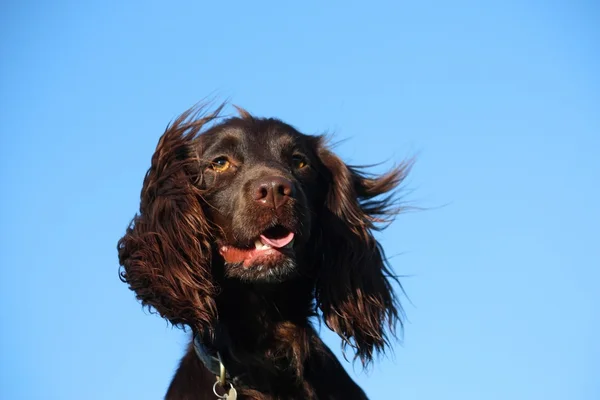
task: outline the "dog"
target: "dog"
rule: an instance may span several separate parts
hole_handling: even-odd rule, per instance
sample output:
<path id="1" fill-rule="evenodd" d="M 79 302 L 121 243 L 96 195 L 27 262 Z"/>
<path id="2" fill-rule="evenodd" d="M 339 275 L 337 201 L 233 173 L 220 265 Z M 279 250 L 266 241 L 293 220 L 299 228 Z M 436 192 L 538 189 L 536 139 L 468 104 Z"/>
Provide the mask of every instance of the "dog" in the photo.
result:
<path id="1" fill-rule="evenodd" d="M 367 399 L 364 392 L 345 371 L 341 363 L 319 337 L 313 323 L 322 321 L 341 337 L 344 352 L 349 346 L 365 368 L 376 355 L 385 352 L 398 326 L 402 329 L 403 310 L 392 285 L 400 283 L 390 270 L 383 249 L 372 233 L 387 226 L 399 211 L 397 190 L 412 166 L 406 161 L 381 176 L 366 173 L 365 168 L 346 165 L 329 147 L 325 137 L 306 135 L 278 119 L 257 117 L 237 106 L 237 116 L 222 118 L 223 104 L 210 113 L 206 105 L 191 107 L 169 125 L 159 141 L 143 183 L 140 208 L 118 244 L 121 280 L 134 291 L 138 300 L 177 327 L 190 328 L 192 338 L 166 393 L 166 400 L 229 398 L 252 399 Z"/>

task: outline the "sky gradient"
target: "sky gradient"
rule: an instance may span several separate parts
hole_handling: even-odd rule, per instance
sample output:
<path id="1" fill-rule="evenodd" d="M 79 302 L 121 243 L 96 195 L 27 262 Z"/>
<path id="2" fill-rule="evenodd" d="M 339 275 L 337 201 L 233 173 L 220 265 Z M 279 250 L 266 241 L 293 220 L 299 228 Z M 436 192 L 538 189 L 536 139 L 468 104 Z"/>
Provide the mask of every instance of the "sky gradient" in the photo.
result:
<path id="1" fill-rule="evenodd" d="M 380 238 L 410 299 L 402 298 L 408 318 L 403 342 L 365 374 L 358 364 L 344 364 L 371 398 L 491 400 L 520 399 L 600 399 L 600 289 L 600 7 L 592 1 L 427 1 L 315 2 L 71 1 L 37 2 L 4 2 L 0 8 L 0 169 L 3 190 L 0 207 L 0 398 L 9 400 L 162 399 L 188 337 L 142 309 L 119 279 L 116 244 L 138 207 L 142 180 L 155 146 L 167 123 L 208 94 L 237 103 L 256 115 L 278 117 L 307 133 L 332 132 L 340 142 L 335 151 L 351 164 L 384 164 L 372 170 L 381 171 L 406 157 L 418 156 L 406 188 L 406 200 L 427 210 L 402 215 Z M 323 326 L 322 336 L 339 356 L 340 340 Z"/>

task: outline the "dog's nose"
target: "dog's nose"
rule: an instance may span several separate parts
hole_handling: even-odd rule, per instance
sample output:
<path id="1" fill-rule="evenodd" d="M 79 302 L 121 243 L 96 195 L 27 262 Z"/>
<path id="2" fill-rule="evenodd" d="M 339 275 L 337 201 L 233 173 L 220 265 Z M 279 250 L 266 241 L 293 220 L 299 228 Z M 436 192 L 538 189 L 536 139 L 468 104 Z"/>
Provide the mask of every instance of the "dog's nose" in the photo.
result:
<path id="1" fill-rule="evenodd" d="M 294 194 L 294 189 L 291 181 L 283 177 L 275 176 L 258 179 L 253 186 L 253 194 L 255 201 L 265 206 L 277 209 L 285 204 Z"/>

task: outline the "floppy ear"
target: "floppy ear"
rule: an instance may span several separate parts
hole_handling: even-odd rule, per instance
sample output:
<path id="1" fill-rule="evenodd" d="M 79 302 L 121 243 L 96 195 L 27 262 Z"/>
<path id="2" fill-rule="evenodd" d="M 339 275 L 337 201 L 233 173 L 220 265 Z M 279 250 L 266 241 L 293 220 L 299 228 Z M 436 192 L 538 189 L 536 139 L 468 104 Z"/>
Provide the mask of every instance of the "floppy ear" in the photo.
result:
<path id="1" fill-rule="evenodd" d="M 393 190 L 400 184 L 409 171 L 411 163 L 402 164 L 382 176 L 371 176 L 364 173 L 357 167 L 350 167 L 325 147 L 322 138 L 318 146 L 318 155 L 324 167 L 323 175 L 328 187 L 327 195 L 321 217 L 322 262 L 318 269 L 317 302 L 327 326 L 343 338 L 343 349 L 347 344 L 354 348 L 356 355 L 365 366 L 371 361 L 375 352 L 381 352 L 388 345 L 386 329 L 394 334 L 397 321 L 402 328 L 402 309 L 394 293 L 391 281 L 399 282 L 390 272 L 383 250 L 373 235 L 373 230 L 381 229 L 381 223 L 389 222 L 399 210 L 394 204 Z"/>
<path id="2" fill-rule="evenodd" d="M 119 261 L 122 268 L 120 272 L 121 280 L 129 285 L 143 305 L 153 308 L 163 317 L 178 326 L 187 325 L 197 329 L 211 328 L 216 314 L 214 299 L 215 290 L 210 269 L 211 260 L 210 229 L 200 202 L 201 192 L 197 185 L 201 175 L 198 157 L 193 146 L 194 141 L 204 125 L 218 116 L 222 106 L 208 116 L 201 117 L 202 106 L 187 111 L 166 129 L 157 146 L 143 184 L 140 209 L 118 244 Z"/>

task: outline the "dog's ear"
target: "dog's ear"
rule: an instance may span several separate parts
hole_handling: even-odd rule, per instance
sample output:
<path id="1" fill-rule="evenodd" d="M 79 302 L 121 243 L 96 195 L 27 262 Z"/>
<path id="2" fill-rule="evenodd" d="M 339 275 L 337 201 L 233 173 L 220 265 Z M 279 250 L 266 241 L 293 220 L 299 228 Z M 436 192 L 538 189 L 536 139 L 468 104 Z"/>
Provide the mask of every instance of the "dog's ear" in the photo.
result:
<path id="1" fill-rule="evenodd" d="M 361 172 L 360 168 L 347 165 L 327 148 L 322 138 L 316 148 L 322 167 L 321 175 L 327 187 L 327 195 L 320 215 L 322 263 L 319 267 L 316 295 L 326 325 L 343 338 L 343 347 L 349 345 L 354 348 L 356 356 L 366 365 L 372 360 L 374 352 L 382 352 L 388 343 L 386 330 L 394 334 L 397 321 L 402 328 L 402 309 L 394 293 L 391 280 L 399 283 L 389 270 L 383 250 L 373 235 L 373 231 L 381 228 L 380 224 L 389 222 L 399 210 L 395 203 L 394 191 L 408 173 L 411 163 L 404 163 L 382 176 L 371 176 Z"/>
<path id="2" fill-rule="evenodd" d="M 196 329 L 210 329 L 217 314 L 214 299 L 215 291 L 211 271 L 211 233 L 201 203 L 201 194 L 198 184 L 202 171 L 193 143 L 205 124 L 217 117 L 223 105 L 214 112 L 202 117 L 203 107 L 193 108 L 184 113 L 169 125 L 161 138 L 153 155 L 150 167 L 145 177 L 141 194 L 140 210 L 118 243 L 119 262 L 122 267 L 120 274 L 122 280 L 129 285 L 143 305 L 153 308 L 163 317 L 178 326 L 188 325 Z"/>

